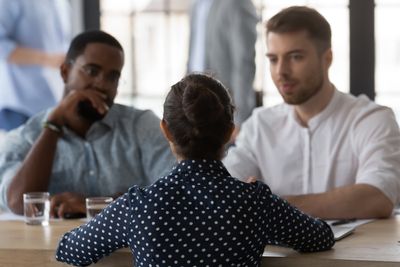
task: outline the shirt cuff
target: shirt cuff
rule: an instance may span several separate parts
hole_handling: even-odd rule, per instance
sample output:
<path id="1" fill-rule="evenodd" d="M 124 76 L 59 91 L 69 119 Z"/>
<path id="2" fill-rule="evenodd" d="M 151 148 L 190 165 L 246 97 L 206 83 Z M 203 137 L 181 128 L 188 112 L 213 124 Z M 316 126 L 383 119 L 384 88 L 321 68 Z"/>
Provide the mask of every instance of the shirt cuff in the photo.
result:
<path id="1" fill-rule="evenodd" d="M 373 176 L 375 177 L 367 177 L 362 179 L 358 179 L 355 184 L 367 184 L 375 187 L 378 189 L 388 197 L 392 202 L 395 206 L 398 202 L 399 204 L 400 192 L 400 178 L 391 177 L 387 177 L 383 178 L 378 176 Z"/>

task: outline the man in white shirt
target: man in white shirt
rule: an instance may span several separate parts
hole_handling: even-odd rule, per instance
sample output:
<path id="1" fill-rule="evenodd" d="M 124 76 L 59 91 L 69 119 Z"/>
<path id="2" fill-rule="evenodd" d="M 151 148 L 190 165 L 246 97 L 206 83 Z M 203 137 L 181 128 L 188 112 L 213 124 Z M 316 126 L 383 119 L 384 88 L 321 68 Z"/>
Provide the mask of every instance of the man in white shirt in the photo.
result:
<path id="1" fill-rule="evenodd" d="M 260 108 L 254 111 L 251 117 L 243 125 L 236 144 L 229 152 L 224 162 L 232 176 L 241 177 L 255 176 L 261 179 L 271 187 L 272 191 L 284 197 L 292 204 L 312 215 L 327 219 L 352 218 L 377 218 L 390 216 L 394 206 L 400 200 L 400 133 L 393 113 L 390 109 L 376 104 L 364 96 L 356 97 L 339 92 L 329 80 L 328 71 L 332 61 L 330 24 L 315 10 L 307 7 L 291 7 L 281 11 L 267 22 L 267 56 L 270 62 L 270 74 L 285 103 L 271 108 Z"/>

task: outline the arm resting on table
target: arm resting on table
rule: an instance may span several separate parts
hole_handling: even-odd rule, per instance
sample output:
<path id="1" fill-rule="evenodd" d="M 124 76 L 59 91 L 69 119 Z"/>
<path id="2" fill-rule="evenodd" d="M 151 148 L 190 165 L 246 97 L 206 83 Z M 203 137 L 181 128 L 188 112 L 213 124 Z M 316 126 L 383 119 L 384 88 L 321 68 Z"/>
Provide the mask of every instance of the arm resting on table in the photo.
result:
<path id="1" fill-rule="evenodd" d="M 334 219 L 355 218 L 359 219 L 378 218 L 386 218 L 391 215 L 394 205 L 384 193 L 375 187 L 367 184 L 357 184 L 353 185 L 340 187 L 324 193 L 313 194 L 293 196 L 288 196 L 284 197 L 293 205 L 310 215 L 325 219 Z"/>

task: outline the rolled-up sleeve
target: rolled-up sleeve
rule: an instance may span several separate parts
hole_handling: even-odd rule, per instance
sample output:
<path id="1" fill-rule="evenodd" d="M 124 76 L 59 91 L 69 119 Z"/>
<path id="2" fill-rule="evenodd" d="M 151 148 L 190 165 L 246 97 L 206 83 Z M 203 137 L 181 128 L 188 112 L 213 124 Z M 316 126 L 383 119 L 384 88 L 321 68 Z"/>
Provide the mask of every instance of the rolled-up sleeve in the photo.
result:
<path id="1" fill-rule="evenodd" d="M 352 142 L 355 147 L 354 149 L 359 156 L 359 168 L 357 174 L 356 183 L 362 183 L 371 185 L 379 189 L 395 204 L 400 202 L 400 135 L 399 128 L 393 113 L 389 108 L 381 107 L 377 107 L 357 119 L 353 127 Z"/>
<path id="2" fill-rule="evenodd" d="M 7 202 L 7 190 L 11 181 L 20 167 L 25 157 L 31 146 L 28 141 L 24 141 L 21 137 L 21 129 L 17 129 L 7 134 L 6 138 L 1 142 L 0 147 L 0 209 L 5 210 L 9 210 Z"/>

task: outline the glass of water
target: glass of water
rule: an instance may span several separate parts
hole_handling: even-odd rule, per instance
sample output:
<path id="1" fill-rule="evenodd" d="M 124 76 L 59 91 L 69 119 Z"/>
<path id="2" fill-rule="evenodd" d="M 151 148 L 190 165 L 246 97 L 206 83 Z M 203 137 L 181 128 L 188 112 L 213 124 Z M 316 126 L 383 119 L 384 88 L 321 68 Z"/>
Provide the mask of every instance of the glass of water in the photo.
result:
<path id="1" fill-rule="evenodd" d="M 49 192 L 31 192 L 23 194 L 25 222 L 30 225 L 49 225 L 50 203 L 50 196 Z"/>
<path id="2" fill-rule="evenodd" d="M 92 218 L 99 213 L 113 201 L 113 198 L 111 197 L 90 197 L 86 198 L 86 209 L 87 219 L 91 219 Z"/>

